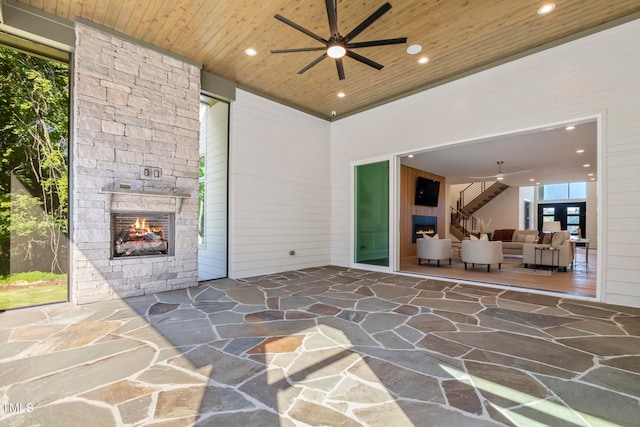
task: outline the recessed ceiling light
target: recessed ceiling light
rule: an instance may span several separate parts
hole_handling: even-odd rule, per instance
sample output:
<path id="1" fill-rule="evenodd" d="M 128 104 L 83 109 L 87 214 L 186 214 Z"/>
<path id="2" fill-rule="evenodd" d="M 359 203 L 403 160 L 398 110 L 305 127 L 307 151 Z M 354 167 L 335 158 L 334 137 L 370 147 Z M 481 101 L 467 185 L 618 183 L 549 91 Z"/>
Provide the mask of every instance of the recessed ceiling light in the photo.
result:
<path id="1" fill-rule="evenodd" d="M 591 166 L 590 164 L 584 164 L 583 167 L 587 168 Z"/>
<path id="2" fill-rule="evenodd" d="M 592 178 L 589 180 L 594 181 L 596 180 L 596 178 Z"/>
<path id="3" fill-rule="evenodd" d="M 427 57 L 421 57 L 418 61 L 419 64 L 427 64 L 425 63 L 429 62 L 429 58 Z"/>
<path id="4" fill-rule="evenodd" d="M 347 95 L 343 92 L 340 92 L 336 95 L 340 98 L 342 98 L 346 96 Z"/>
<path id="5" fill-rule="evenodd" d="M 418 44 L 414 44 L 407 47 L 406 52 L 411 55 L 414 55 L 422 51 L 422 46 Z"/>
<path id="6" fill-rule="evenodd" d="M 531 182 L 532 182 L 536 180 L 532 178 L 528 180 L 530 181 Z"/>
<path id="7" fill-rule="evenodd" d="M 583 149 L 580 149 L 576 150 L 576 153 L 583 153 L 586 151 Z"/>
<path id="8" fill-rule="evenodd" d="M 555 9 L 556 5 L 553 3 L 548 3 L 539 8 L 537 13 L 540 15 L 545 15 L 551 12 Z"/>
<path id="9" fill-rule="evenodd" d="M 567 130 L 574 130 L 575 128 L 575 126 L 574 125 L 570 125 L 565 128 Z"/>
<path id="10" fill-rule="evenodd" d="M 589 173 L 588 176 L 591 177 L 595 175 L 593 173 Z"/>
<path id="11" fill-rule="evenodd" d="M 540 182 L 536 182 L 536 185 L 541 185 L 541 183 Z"/>
<path id="12" fill-rule="evenodd" d="M 409 154 L 408 157 L 408 158 L 412 158 L 415 156 L 413 154 Z"/>
<path id="13" fill-rule="evenodd" d="M 251 48 L 247 48 L 246 50 L 245 48 L 245 54 L 249 56 L 255 56 L 257 55 L 257 51 L 255 49 Z"/>

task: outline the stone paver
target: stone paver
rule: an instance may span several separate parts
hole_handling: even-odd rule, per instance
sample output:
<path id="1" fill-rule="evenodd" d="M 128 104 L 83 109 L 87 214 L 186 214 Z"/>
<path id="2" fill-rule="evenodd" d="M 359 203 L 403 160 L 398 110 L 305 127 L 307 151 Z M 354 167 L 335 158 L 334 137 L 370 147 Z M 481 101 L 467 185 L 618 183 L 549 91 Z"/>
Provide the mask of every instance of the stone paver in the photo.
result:
<path id="1" fill-rule="evenodd" d="M 76 307 L 66 304 L 0 313 L 0 425 L 15 426 L 157 425 L 178 426 L 459 426 L 636 426 L 640 416 L 640 309 L 449 282 L 329 266 L 236 280 L 225 279 L 201 283 L 199 287 Z"/>

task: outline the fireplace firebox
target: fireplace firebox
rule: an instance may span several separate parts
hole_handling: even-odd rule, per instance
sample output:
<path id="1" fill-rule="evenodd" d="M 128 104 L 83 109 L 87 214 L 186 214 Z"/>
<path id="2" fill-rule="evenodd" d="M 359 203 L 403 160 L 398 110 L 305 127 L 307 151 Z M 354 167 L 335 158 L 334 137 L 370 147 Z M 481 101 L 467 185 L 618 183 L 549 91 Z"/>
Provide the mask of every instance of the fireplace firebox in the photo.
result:
<path id="1" fill-rule="evenodd" d="M 412 228 L 413 232 L 412 237 L 412 242 L 415 243 L 417 238 L 422 236 L 424 234 L 431 236 L 437 235 L 437 216 L 412 215 Z"/>
<path id="2" fill-rule="evenodd" d="M 137 212 L 111 212 L 112 258 L 160 256 L 174 255 L 174 227 L 175 215 L 171 213 Z"/>

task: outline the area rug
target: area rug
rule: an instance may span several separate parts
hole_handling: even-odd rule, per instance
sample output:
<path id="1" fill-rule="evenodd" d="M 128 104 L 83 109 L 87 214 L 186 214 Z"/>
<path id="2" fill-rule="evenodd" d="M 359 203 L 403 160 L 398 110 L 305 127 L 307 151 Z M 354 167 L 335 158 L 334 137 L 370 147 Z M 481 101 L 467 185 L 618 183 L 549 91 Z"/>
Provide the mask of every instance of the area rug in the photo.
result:
<path id="1" fill-rule="evenodd" d="M 551 276 L 553 272 L 552 270 L 541 269 L 527 268 L 520 266 L 503 266 L 503 270 L 511 272 L 526 274 L 545 276 Z"/>

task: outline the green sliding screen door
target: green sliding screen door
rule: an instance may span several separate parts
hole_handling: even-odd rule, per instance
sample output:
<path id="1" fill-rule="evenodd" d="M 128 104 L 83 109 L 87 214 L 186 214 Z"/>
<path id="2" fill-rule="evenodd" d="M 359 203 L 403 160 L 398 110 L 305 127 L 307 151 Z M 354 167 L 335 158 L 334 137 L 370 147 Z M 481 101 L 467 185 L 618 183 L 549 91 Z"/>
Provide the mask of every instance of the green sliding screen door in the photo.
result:
<path id="1" fill-rule="evenodd" d="M 389 161 L 380 162 L 356 166 L 355 173 L 355 263 L 383 266 L 389 266 Z"/>

